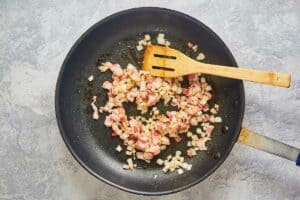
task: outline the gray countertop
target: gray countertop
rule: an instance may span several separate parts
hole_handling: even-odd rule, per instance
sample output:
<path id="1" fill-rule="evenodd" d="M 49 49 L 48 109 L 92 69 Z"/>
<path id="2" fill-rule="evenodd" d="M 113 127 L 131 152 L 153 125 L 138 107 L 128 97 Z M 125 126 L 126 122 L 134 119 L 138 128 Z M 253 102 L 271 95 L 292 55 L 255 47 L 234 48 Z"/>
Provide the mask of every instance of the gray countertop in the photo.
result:
<path id="1" fill-rule="evenodd" d="M 187 199 L 289 199 L 300 199 L 300 169 L 292 162 L 236 144 L 227 160 L 216 172 L 203 182 L 183 192 L 161 197 L 143 197 L 124 192 L 102 183 L 85 171 L 71 156 L 63 142 L 57 127 L 54 110 L 54 91 L 59 70 L 65 56 L 76 39 L 89 27 L 104 17 L 124 9 L 142 6 L 156 6 L 169 8 L 181 11 L 197 18 L 213 29 L 227 44 L 240 66 L 249 66 L 254 68 L 292 73 L 292 85 L 289 90 L 245 82 L 246 98 L 246 110 L 243 125 L 262 134 L 295 146 L 300 147 L 300 2 L 293 0 L 234 0 L 226 1 L 220 0 L 168 1 L 164 0 L 138 1 L 129 0 L 85 1 L 37 1 L 22 1 L 0 0 L 0 9 L 0 134 L 0 199 L 38 199 L 88 200 L 101 199 L 168 199 L 172 200 Z"/>

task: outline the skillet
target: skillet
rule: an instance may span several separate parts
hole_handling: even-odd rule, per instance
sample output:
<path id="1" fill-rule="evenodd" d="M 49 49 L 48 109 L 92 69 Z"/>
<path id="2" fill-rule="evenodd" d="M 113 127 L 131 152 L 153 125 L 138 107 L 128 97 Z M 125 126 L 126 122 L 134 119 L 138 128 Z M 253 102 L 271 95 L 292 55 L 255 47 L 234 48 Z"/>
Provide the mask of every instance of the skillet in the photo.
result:
<path id="1" fill-rule="evenodd" d="M 196 157 L 187 161 L 193 165 L 192 170 L 180 175 L 176 173 L 164 174 L 159 166 L 153 161 L 150 165 L 142 161 L 137 162 L 138 168 L 132 171 L 123 170 L 122 166 L 126 159 L 124 155 L 116 152 L 115 147 L 121 142 L 117 137 L 111 137 L 111 129 L 104 126 L 105 114 L 101 114 L 98 121 L 93 120 L 91 116 L 92 110 L 90 106 L 92 96 L 97 95 L 97 106 L 103 106 L 107 100 L 106 91 L 100 87 L 104 81 L 111 80 L 111 73 L 100 74 L 97 67 L 101 62 L 109 61 L 125 67 L 129 62 L 140 68 L 143 53 L 136 50 L 137 41 L 143 38 L 145 34 L 150 34 L 155 39 L 158 33 L 165 33 L 167 39 L 171 42 L 171 46 L 192 57 L 196 56 L 194 52 L 189 51 L 186 44 L 190 41 L 197 44 L 206 57 L 204 62 L 228 66 L 237 67 L 235 60 L 228 48 L 216 34 L 201 22 L 180 12 L 161 8 L 146 7 L 126 10 L 112 15 L 100 21 L 87 30 L 76 42 L 69 52 L 64 61 L 57 81 L 55 101 L 56 116 L 61 134 L 67 147 L 78 162 L 90 173 L 99 179 L 111 185 L 123 190 L 134 193 L 146 195 L 159 195 L 177 192 L 192 186 L 202 181 L 215 171 L 227 157 L 238 138 L 241 128 L 245 104 L 244 89 L 242 81 L 212 76 L 205 76 L 213 88 L 213 99 L 210 104 L 216 103 L 220 105 L 220 115 L 223 120 L 222 124 L 217 125 L 213 133 L 212 140 L 208 145 L 208 151 L 199 153 Z M 172 142 L 169 148 L 161 153 L 159 157 L 164 158 L 178 149 L 185 152 L 187 141 L 185 137 L 181 143 Z M 133 105 L 129 104 L 125 106 L 128 115 L 138 115 Z M 170 109 L 161 104 L 157 106 L 162 111 Z M 88 82 L 86 78 L 94 74 L 94 81 Z"/>

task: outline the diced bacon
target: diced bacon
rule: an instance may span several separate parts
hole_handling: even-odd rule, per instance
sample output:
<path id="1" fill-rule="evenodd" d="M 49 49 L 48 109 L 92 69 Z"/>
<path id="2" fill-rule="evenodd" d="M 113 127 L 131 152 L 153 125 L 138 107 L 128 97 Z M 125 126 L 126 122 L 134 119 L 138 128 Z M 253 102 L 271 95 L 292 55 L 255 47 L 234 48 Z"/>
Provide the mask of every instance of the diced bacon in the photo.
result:
<path id="1" fill-rule="evenodd" d="M 144 160 L 144 153 L 142 152 L 137 152 L 136 155 L 138 159 Z"/>
<path id="2" fill-rule="evenodd" d="M 152 139 L 152 144 L 155 145 L 159 145 L 160 141 L 160 140 L 159 136 L 153 135 L 151 139 Z"/>
<path id="3" fill-rule="evenodd" d="M 162 82 L 161 78 L 155 78 L 155 81 L 153 82 L 153 86 L 155 89 L 159 89 L 161 87 L 162 83 Z"/>
<path id="4" fill-rule="evenodd" d="M 188 74 L 188 79 L 190 83 L 192 83 L 199 80 L 199 78 L 198 74 L 190 74 L 189 76 Z"/>
<path id="5" fill-rule="evenodd" d="M 178 106 L 178 100 L 174 98 L 173 98 L 171 102 L 171 106 Z"/>
<path id="6" fill-rule="evenodd" d="M 127 66 L 127 70 L 136 71 L 136 70 L 135 66 L 129 63 Z"/>
<path id="7" fill-rule="evenodd" d="M 123 73 L 123 71 L 119 64 L 114 64 L 114 65 L 110 67 L 110 69 L 114 75 L 119 76 L 121 76 Z"/>
<path id="8" fill-rule="evenodd" d="M 202 117 L 202 121 L 204 122 L 208 122 L 210 118 L 208 114 L 203 114 Z"/>
<path id="9" fill-rule="evenodd" d="M 176 136 L 175 139 L 176 142 L 179 142 L 183 139 L 179 136 Z"/>
<path id="10" fill-rule="evenodd" d="M 207 137 L 210 137 L 212 132 L 214 128 L 214 126 L 209 126 L 206 130 Z"/>
<path id="11" fill-rule="evenodd" d="M 139 136 L 139 140 L 143 142 L 147 142 L 149 140 L 148 136 L 144 135 L 143 134 L 140 138 Z"/>
<path id="12" fill-rule="evenodd" d="M 128 131 L 129 129 L 130 138 L 138 139 L 137 138 L 139 137 L 140 133 L 138 132 L 131 131 L 133 130 L 129 128 Z"/>
<path id="13" fill-rule="evenodd" d="M 153 154 L 154 155 L 158 155 L 160 152 L 160 147 L 157 145 L 153 145 L 155 146 L 151 146 L 147 151 Z"/>
<path id="14" fill-rule="evenodd" d="M 201 150 L 207 150 L 207 148 L 205 144 L 207 144 L 205 143 L 211 139 L 207 137 L 203 137 L 205 138 L 198 138 L 200 139 L 196 140 L 196 144 L 200 151 Z"/>
<path id="15" fill-rule="evenodd" d="M 187 46 L 189 47 L 187 48 L 192 48 L 193 46 L 194 45 L 190 42 L 188 42 Z"/>
<path id="16" fill-rule="evenodd" d="M 143 79 L 140 83 L 139 88 L 140 86 L 140 91 L 146 91 L 146 83 Z"/>
<path id="17" fill-rule="evenodd" d="M 194 157 L 192 156 L 196 155 L 196 153 L 194 149 L 188 149 L 187 151 L 187 155 L 190 157 Z"/>
<path id="18" fill-rule="evenodd" d="M 113 121 L 111 119 L 110 115 L 108 116 L 106 116 L 106 118 L 104 122 L 104 125 L 108 127 L 111 127 L 113 123 Z"/>
<path id="19" fill-rule="evenodd" d="M 115 122 L 121 121 L 120 120 L 120 116 L 115 114 L 111 114 L 110 119 Z"/>
<path id="20" fill-rule="evenodd" d="M 132 80 L 137 81 L 141 80 L 140 79 L 139 74 L 137 72 L 133 72 L 133 74 L 131 76 Z"/>
<path id="21" fill-rule="evenodd" d="M 170 119 L 168 117 L 164 116 L 163 115 L 160 119 L 161 122 L 165 123 L 170 122 Z"/>
<path id="22" fill-rule="evenodd" d="M 152 95 L 149 95 L 148 98 L 148 105 L 150 106 L 154 105 L 158 102 L 156 97 Z"/>
<path id="23" fill-rule="evenodd" d="M 197 97 L 195 96 L 191 96 L 188 100 L 189 103 L 193 105 L 198 105 L 199 101 Z"/>
<path id="24" fill-rule="evenodd" d="M 188 88 L 183 88 L 183 89 L 182 93 L 187 96 L 189 97 L 195 95 L 197 92 L 197 88 L 193 87 L 189 87 L 191 88 L 186 89 Z"/>
<path id="25" fill-rule="evenodd" d="M 112 134 L 111 134 L 113 137 L 118 135 L 115 133 L 117 132 L 112 131 Z"/>
<path id="26" fill-rule="evenodd" d="M 208 99 L 211 99 L 212 98 L 212 94 L 208 92 L 205 92 L 204 95 L 207 96 Z"/>
<path id="27" fill-rule="evenodd" d="M 189 89 L 185 88 L 183 88 L 182 92 L 184 95 L 188 95 L 190 91 Z"/>
<path id="28" fill-rule="evenodd" d="M 197 118 L 194 117 L 190 119 L 190 123 L 192 126 L 196 126 L 198 123 L 198 122 Z"/>
<path id="29" fill-rule="evenodd" d="M 191 115 L 195 115 L 198 111 L 199 110 L 197 106 L 190 106 L 190 109 L 187 109 L 187 113 Z"/>
<path id="30" fill-rule="evenodd" d="M 127 92 L 127 99 L 131 102 L 133 102 L 135 97 L 136 97 L 134 94 L 129 92 L 128 94 Z"/>
<path id="31" fill-rule="evenodd" d="M 112 124 L 112 130 L 118 135 L 119 135 L 123 132 L 119 129 L 118 125 L 114 124 Z"/>
<path id="32" fill-rule="evenodd" d="M 157 122 L 154 127 L 155 129 L 156 130 L 161 133 L 163 133 L 164 129 L 165 131 L 166 126 L 167 125 L 161 122 Z"/>
<path id="33" fill-rule="evenodd" d="M 143 142 L 140 140 L 138 140 L 135 147 L 137 150 L 144 151 L 146 150 L 148 146 L 147 143 Z"/>
<path id="34" fill-rule="evenodd" d="M 153 90 L 154 88 L 152 83 L 148 83 L 146 86 L 148 90 Z"/>
<path id="35" fill-rule="evenodd" d="M 168 138 L 164 136 L 161 138 L 161 143 L 164 145 L 169 145 L 170 143 L 170 142 L 169 138 Z"/>
<path id="36" fill-rule="evenodd" d="M 209 109 L 209 105 L 207 103 L 203 105 L 202 110 L 204 111 L 208 111 Z"/>
<path id="37" fill-rule="evenodd" d="M 145 76 L 145 79 L 147 83 L 152 83 L 154 79 L 154 77 L 148 74 L 148 75 Z"/>
<path id="38" fill-rule="evenodd" d="M 110 81 L 106 81 L 102 84 L 102 88 L 109 90 L 111 90 L 113 87 L 112 83 L 108 82 Z"/>
<path id="39" fill-rule="evenodd" d="M 143 100 L 147 100 L 148 98 L 148 93 L 146 92 L 141 92 L 141 97 Z"/>
<path id="40" fill-rule="evenodd" d="M 107 111 L 106 107 L 100 107 L 99 110 L 100 113 L 106 112 Z"/>
<path id="41" fill-rule="evenodd" d="M 153 157 L 154 156 L 153 153 L 147 152 L 146 151 L 143 155 L 144 159 L 147 160 L 151 160 Z"/>
<path id="42" fill-rule="evenodd" d="M 176 113 L 175 111 L 169 111 L 166 113 L 167 115 L 171 120 L 175 117 Z"/>

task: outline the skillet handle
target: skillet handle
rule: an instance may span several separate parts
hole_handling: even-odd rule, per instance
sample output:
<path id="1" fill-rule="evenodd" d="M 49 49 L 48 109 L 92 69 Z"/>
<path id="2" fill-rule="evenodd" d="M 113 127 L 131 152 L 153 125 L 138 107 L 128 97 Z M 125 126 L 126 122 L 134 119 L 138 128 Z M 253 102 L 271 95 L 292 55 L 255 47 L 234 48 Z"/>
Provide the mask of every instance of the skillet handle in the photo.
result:
<path id="1" fill-rule="evenodd" d="M 296 162 L 296 166 L 300 166 L 300 149 L 291 146 L 280 142 L 275 140 L 258 134 L 245 128 L 242 128 L 237 143 L 246 145 L 252 147 L 256 149 L 261 150 L 274 155 Z"/>

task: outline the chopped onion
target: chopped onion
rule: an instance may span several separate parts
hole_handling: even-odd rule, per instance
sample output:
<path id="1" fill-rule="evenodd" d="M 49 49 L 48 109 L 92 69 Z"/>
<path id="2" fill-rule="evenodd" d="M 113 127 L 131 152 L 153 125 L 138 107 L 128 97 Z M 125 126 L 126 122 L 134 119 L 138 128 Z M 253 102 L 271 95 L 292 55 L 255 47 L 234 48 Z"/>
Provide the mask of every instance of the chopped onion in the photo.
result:
<path id="1" fill-rule="evenodd" d="M 196 56 L 196 60 L 204 60 L 205 59 L 205 55 L 203 53 L 199 53 L 197 57 Z"/>
<path id="2" fill-rule="evenodd" d="M 89 83 L 90 82 L 94 80 L 94 76 L 92 75 L 91 74 L 88 78 Z"/>
<path id="3" fill-rule="evenodd" d="M 119 144 L 115 149 L 116 151 L 121 152 L 122 150 L 122 148 Z"/>

